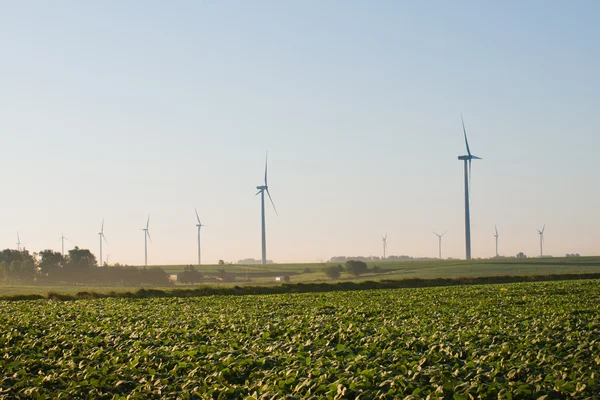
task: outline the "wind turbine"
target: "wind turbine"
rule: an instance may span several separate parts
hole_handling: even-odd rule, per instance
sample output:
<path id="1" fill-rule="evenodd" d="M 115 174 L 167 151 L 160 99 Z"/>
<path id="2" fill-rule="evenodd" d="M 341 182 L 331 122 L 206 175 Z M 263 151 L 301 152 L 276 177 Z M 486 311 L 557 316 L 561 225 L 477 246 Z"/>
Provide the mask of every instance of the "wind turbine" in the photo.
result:
<path id="1" fill-rule="evenodd" d="M 543 230 L 537 230 L 540 237 L 540 258 L 544 257 L 543 256 L 543 247 L 544 237 L 545 223 L 542 229 Z"/>
<path id="2" fill-rule="evenodd" d="M 145 259 L 145 266 L 147 266 L 147 239 L 151 239 L 149 232 L 149 223 L 150 215 L 148 215 L 147 223 L 145 228 L 141 229 L 144 231 L 144 249 L 145 255 L 144 253 Z"/>
<path id="3" fill-rule="evenodd" d="M 99 262 L 99 266 L 102 266 L 102 247 L 103 239 L 108 245 L 108 243 L 103 232 L 104 223 L 104 219 L 102 219 L 101 231 L 98 233 L 99 237 L 100 245 Z"/>
<path id="4" fill-rule="evenodd" d="M 196 208 L 195 210 L 194 208 L 198 223 L 197 225 L 196 225 L 198 229 L 197 236 L 198 259 L 198 266 L 202 265 L 201 264 L 201 252 L 200 237 L 201 227 L 206 226 L 206 225 L 201 224 L 201 222 L 198 214 Z"/>
<path id="5" fill-rule="evenodd" d="M 268 152 L 265 158 L 265 168 L 264 185 L 255 187 L 259 190 L 255 195 L 261 194 L 261 210 L 262 232 L 262 264 L 265 265 L 267 261 L 266 250 L 266 234 L 265 211 L 265 199 L 264 194 L 266 192 L 277 215 L 278 215 L 277 211 L 268 189 L 267 176 L 267 170 Z"/>
<path id="6" fill-rule="evenodd" d="M 458 156 L 458 159 L 464 161 L 464 169 L 465 191 L 465 225 L 466 247 L 466 259 L 469 260 L 471 259 L 471 243 L 470 220 L 470 207 L 469 209 L 470 194 L 471 166 L 471 161 L 474 159 L 481 159 L 481 158 L 471 154 L 467 138 L 467 136 L 463 118 L 461 113 L 461 118 L 466 146 L 467 151 L 468 155 Z"/>
<path id="7" fill-rule="evenodd" d="M 496 243 L 496 257 L 499 257 L 498 250 L 498 240 L 499 236 L 498 231 L 496 225 L 495 226 L 495 235 L 494 235 Z"/>
<path id="8" fill-rule="evenodd" d="M 70 240 L 66 238 L 62 232 L 61 235 L 61 241 L 62 247 L 61 245 L 62 252 L 63 258 L 64 256 L 64 241 L 67 240 L 69 241 Z"/>
<path id="9" fill-rule="evenodd" d="M 382 236 L 383 246 L 383 260 L 387 259 L 386 258 L 387 242 L 387 232 L 386 234 L 383 238 Z"/>
<path id="10" fill-rule="evenodd" d="M 20 248 L 21 244 L 20 239 L 18 231 L 17 232 L 17 251 L 21 251 L 21 246 Z"/>
<path id="11" fill-rule="evenodd" d="M 441 261 L 442 257 L 442 238 L 445 234 L 447 231 L 440 235 L 433 231 L 434 235 L 438 236 L 439 244 L 439 258 Z"/>

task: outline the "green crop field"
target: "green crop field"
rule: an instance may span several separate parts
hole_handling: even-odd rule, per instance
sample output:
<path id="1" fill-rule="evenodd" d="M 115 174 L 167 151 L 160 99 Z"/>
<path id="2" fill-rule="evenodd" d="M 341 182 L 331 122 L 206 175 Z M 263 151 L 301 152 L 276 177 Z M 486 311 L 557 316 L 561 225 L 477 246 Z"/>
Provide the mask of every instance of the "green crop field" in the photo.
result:
<path id="1" fill-rule="evenodd" d="M 600 393 L 600 295 L 598 280 L 526 283 L 517 284 L 254 296 L 219 296 L 195 298 L 142 299 L 105 299 L 62 302 L 49 300 L 0 302 L 0 398 L 234 398 L 359 398 L 364 399 L 429 398 L 592 398 Z"/>

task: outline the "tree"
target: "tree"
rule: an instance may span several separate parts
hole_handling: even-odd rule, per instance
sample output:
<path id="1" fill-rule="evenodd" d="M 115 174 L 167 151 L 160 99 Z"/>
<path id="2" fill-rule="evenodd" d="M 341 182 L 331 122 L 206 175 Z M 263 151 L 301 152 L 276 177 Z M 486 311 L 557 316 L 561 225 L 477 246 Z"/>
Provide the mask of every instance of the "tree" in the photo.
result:
<path id="1" fill-rule="evenodd" d="M 201 273 L 198 271 L 196 269 L 193 265 L 189 265 L 184 267 L 184 271 L 182 273 L 178 274 L 178 281 L 182 283 L 196 283 L 201 281 L 202 277 Z"/>
<path id="2" fill-rule="evenodd" d="M 220 259 L 218 262 L 218 265 L 222 265 L 221 266 L 225 264 L 224 260 Z"/>
<path id="3" fill-rule="evenodd" d="M 45 275 L 50 274 L 57 269 L 64 266 L 64 258 L 62 254 L 58 252 L 54 252 L 53 250 L 48 249 L 40 252 L 39 255 L 40 259 L 39 266 L 41 273 Z"/>
<path id="4" fill-rule="evenodd" d="M 346 263 L 346 271 L 352 275 L 356 277 L 367 272 L 368 268 L 367 264 L 365 262 L 356 260 L 348 260 Z"/>
<path id="5" fill-rule="evenodd" d="M 14 261 L 19 261 L 21 262 L 25 260 L 30 259 L 35 265 L 35 261 L 29 251 L 25 250 L 19 251 L 11 249 L 4 249 L 0 254 L 0 261 L 4 261 L 8 266 Z"/>
<path id="6" fill-rule="evenodd" d="M 95 256 L 87 249 L 80 249 L 76 245 L 74 249 L 69 250 L 68 261 L 68 266 L 74 268 L 78 268 L 82 269 L 85 268 L 89 268 L 97 265 L 97 261 Z"/>
<path id="7" fill-rule="evenodd" d="M 35 266 L 33 260 L 29 259 L 25 259 L 25 260 L 21 262 L 21 269 L 20 276 L 21 274 L 21 279 L 28 281 L 34 280 L 33 279 L 35 275 Z"/>
<path id="8" fill-rule="evenodd" d="M 325 269 L 324 271 L 327 276 L 331 279 L 336 280 L 334 279 L 339 279 L 342 271 L 343 270 L 342 266 L 338 264 L 337 266 L 331 266 Z"/>
<path id="9" fill-rule="evenodd" d="M 9 268 L 5 261 L 0 261 L 0 280 L 4 281 L 8 281 L 9 275 Z"/>
<path id="10" fill-rule="evenodd" d="M 10 272 L 10 276 L 13 277 L 18 278 L 21 272 L 21 261 L 17 260 L 13 260 L 10 264 L 10 269 L 9 267 Z"/>

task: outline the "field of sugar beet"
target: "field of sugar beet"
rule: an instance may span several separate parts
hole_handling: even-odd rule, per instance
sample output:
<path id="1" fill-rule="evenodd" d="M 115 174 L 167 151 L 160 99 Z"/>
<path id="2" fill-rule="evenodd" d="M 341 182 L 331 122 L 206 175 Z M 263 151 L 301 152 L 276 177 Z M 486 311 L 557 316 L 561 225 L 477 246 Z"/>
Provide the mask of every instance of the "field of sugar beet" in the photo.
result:
<path id="1" fill-rule="evenodd" d="M 185 298 L 127 299 L 113 298 L 62 302 L 50 300 L 0 302 L 0 398 L 257 398 L 362 398 L 366 399 L 423 398 L 534 398 L 591 397 L 600 393 L 600 281 L 517 283 L 513 284 L 298 294 Z"/>

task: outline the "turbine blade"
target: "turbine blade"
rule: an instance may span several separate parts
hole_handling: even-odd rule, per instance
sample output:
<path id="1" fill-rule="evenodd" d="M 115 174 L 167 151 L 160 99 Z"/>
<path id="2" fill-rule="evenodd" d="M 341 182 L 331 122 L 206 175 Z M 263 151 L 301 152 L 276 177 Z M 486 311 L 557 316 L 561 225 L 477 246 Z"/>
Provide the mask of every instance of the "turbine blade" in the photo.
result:
<path id="1" fill-rule="evenodd" d="M 106 238 L 102 232 L 101 237 L 103 238 L 107 245 L 108 245 L 108 242 Z"/>
<path id="2" fill-rule="evenodd" d="M 146 233 L 151 243 L 152 243 L 152 240 L 148 229 L 147 231 L 146 229 Z"/>
<path id="3" fill-rule="evenodd" d="M 498 231 L 496 225 L 495 226 L 495 231 L 496 235 L 498 235 Z"/>
<path id="4" fill-rule="evenodd" d="M 102 222 L 101 229 L 101 233 L 103 233 L 104 219 L 103 217 Z"/>
<path id="5" fill-rule="evenodd" d="M 265 163 L 265 177 L 264 182 L 265 180 L 265 186 L 268 186 L 267 181 L 267 171 L 268 155 L 268 151 L 266 152 Z"/>
<path id="6" fill-rule="evenodd" d="M 277 216 L 278 214 L 278 213 L 275 206 L 269 191 L 267 187 L 266 191 L 273 207 L 276 213 Z"/>
<path id="7" fill-rule="evenodd" d="M 465 130 L 464 120 L 461 112 L 461 119 L 463 130 L 466 146 L 468 155 L 471 156 L 471 154 L 467 138 L 466 129 Z"/>
<path id="8" fill-rule="evenodd" d="M 445 232 L 440 236 L 444 236 L 445 234 L 446 232 L 447 234 L 447 231 L 443 231 Z"/>
<path id="9" fill-rule="evenodd" d="M 262 191 L 262 189 L 260 190 L 255 194 L 257 195 L 261 193 Z"/>
<path id="10" fill-rule="evenodd" d="M 197 219 L 199 224 L 201 224 L 199 216 L 197 212 L 196 208 L 194 208 Z"/>
<path id="11" fill-rule="evenodd" d="M 148 215 L 147 224 L 146 225 L 146 229 L 148 229 L 149 225 L 150 215 Z"/>
<path id="12" fill-rule="evenodd" d="M 543 235 L 545 228 L 545 223 L 541 232 Z"/>

